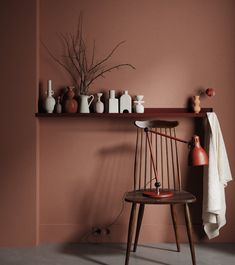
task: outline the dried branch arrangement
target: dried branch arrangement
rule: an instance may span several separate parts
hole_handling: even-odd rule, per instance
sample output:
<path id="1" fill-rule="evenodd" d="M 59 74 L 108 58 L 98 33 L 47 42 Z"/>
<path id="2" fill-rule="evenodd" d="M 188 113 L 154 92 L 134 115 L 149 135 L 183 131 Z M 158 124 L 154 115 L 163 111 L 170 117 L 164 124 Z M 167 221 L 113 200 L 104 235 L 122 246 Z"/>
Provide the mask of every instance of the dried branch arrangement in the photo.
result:
<path id="1" fill-rule="evenodd" d="M 95 40 L 93 44 L 92 54 L 89 60 L 88 57 L 88 50 L 85 42 L 83 36 L 83 21 L 82 16 L 80 13 L 77 30 L 76 34 L 67 34 L 65 35 L 61 33 L 59 36 L 64 45 L 65 49 L 65 53 L 60 60 L 49 50 L 47 46 L 43 42 L 42 44 L 48 52 L 51 57 L 61 66 L 68 72 L 71 77 L 73 81 L 73 85 L 79 90 L 80 94 L 87 94 L 89 87 L 97 78 L 102 77 L 104 78 L 106 73 L 110 72 L 115 69 L 118 69 L 122 67 L 129 67 L 135 69 L 133 65 L 125 63 L 109 66 L 107 64 L 109 60 L 116 51 L 124 42 L 124 41 L 118 43 L 105 58 L 98 60 L 96 59 L 95 50 Z"/>

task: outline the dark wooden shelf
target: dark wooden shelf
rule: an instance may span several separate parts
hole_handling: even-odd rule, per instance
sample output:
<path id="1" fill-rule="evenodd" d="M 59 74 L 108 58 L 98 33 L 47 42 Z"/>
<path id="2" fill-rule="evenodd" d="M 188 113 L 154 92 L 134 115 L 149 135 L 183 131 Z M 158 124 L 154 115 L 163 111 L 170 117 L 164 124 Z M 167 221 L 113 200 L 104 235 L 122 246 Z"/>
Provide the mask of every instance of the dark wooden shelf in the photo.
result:
<path id="1" fill-rule="evenodd" d="M 60 113 L 62 114 L 54 113 L 35 113 L 35 116 L 41 118 L 65 118 L 69 117 L 74 118 L 86 117 L 93 118 L 148 118 L 169 117 L 188 117 L 190 118 L 205 117 L 207 112 L 211 112 L 214 110 L 211 108 L 202 108 L 199 114 L 196 114 L 192 112 L 190 112 L 185 108 L 145 108 L 145 112 L 143 113 L 89 113 Z"/>

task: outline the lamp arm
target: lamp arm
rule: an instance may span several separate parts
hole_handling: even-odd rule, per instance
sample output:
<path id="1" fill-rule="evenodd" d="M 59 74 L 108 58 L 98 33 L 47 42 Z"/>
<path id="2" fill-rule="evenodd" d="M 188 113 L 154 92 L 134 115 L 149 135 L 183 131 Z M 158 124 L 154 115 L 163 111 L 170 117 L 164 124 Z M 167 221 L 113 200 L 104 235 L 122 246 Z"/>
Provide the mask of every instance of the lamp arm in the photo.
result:
<path id="1" fill-rule="evenodd" d="M 148 138 L 148 132 L 162 136 L 168 138 L 173 139 L 173 140 L 188 144 L 189 150 L 190 148 L 190 152 L 189 154 L 190 160 L 189 164 L 193 166 L 201 166 L 208 165 L 209 161 L 208 156 L 205 150 L 201 147 L 200 143 L 199 136 L 195 135 L 193 136 L 191 141 L 186 141 L 179 138 L 178 138 L 152 130 L 146 127 L 144 130 L 146 133 Z M 152 154 L 152 150 L 151 153 L 151 158 L 153 161 Z M 150 143 L 149 141 L 149 145 L 151 145 Z"/>
<path id="2" fill-rule="evenodd" d="M 146 133 L 148 143 L 150 151 L 151 158 L 153 165 L 154 173 L 157 184 L 159 182 L 158 179 L 158 175 L 154 160 L 153 156 L 152 149 L 149 137 L 148 131 L 145 131 Z"/>
<path id="3" fill-rule="evenodd" d="M 183 139 L 178 138 L 168 135 L 155 131 L 151 130 L 146 127 L 145 129 L 144 129 L 146 133 L 149 132 L 162 136 L 168 138 L 173 139 L 173 140 L 188 144 L 189 145 L 191 145 L 191 141 L 181 140 Z"/>

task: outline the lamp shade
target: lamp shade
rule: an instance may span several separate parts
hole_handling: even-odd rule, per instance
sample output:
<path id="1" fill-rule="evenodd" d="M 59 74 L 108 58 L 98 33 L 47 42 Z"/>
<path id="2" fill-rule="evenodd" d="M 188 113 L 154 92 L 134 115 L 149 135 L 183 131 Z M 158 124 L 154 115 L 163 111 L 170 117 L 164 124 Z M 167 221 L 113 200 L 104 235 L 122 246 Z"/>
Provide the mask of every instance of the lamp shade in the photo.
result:
<path id="1" fill-rule="evenodd" d="M 199 136 L 195 135 L 194 135 L 190 144 L 189 161 L 189 165 L 194 166 L 199 166 L 208 165 L 208 157 L 206 151 L 201 147 L 200 142 Z"/>

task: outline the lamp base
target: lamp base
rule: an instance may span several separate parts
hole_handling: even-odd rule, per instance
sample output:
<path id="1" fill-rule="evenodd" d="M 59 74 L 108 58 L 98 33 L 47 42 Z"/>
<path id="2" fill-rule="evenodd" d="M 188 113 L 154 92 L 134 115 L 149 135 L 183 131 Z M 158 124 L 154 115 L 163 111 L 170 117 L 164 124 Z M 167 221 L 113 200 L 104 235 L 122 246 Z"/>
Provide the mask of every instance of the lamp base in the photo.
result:
<path id="1" fill-rule="evenodd" d="M 160 190 L 158 194 L 156 191 L 149 191 L 143 192 L 143 195 L 149 197 L 159 199 L 164 198 L 168 198 L 173 196 L 173 192 L 170 191 Z"/>

